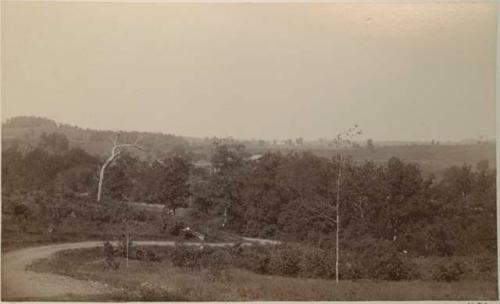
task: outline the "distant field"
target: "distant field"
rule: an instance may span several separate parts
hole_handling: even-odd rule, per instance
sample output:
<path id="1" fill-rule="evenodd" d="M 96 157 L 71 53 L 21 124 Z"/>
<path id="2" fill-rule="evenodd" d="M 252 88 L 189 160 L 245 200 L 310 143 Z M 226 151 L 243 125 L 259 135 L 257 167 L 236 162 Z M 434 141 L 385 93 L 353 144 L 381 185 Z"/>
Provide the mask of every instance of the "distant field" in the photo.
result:
<path id="1" fill-rule="evenodd" d="M 193 271 L 173 267 L 168 261 L 158 262 L 144 262 L 131 260 L 127 269 L 123 258 L 119 260 L 122 266 L 116 271 L 103 271 L 102 249 L 89 249 L 61 252 L 49 259 L 37 261 L 30 269 L 40 272 L 50 272 L 82 279 L 103 282 L 122 291 L 111 294 L 87 298 L 77 297 L 62 298 L 57 300 L 126 300 L 130 301 L 149 300 L 204 301 L 273 300 L 305 300 L 325 301 L 342 300 L 346 301 L 377 300 L 497 300 L 496 282 L 491 281 L 427 282 L 421 281 L 400 282 L 378 281 L 343 281 L 337 286 L 333 280 L 309 279 L 262 275 L 239 269 L 231 268 L 217 279 L 213 279 L 208 271 Z"/>
<path id="2" fill-rule="evenodd" d="M 375 140 L 375 148 L 372 152 L 364 147 L 356 149 L 344 150 L 340 151 L 346 155 L 350 155 L 357 161 L 365 161 L 372 160 L 376 162 L 385 162 L 394 156 L 407 161 L 419 164 L 425 174 L 434 174 L 438 177 L 442 175 L 445 169 L 451 166 L 459 166 L 465 164 L 475 166 L 479 161 L 488 160 L 492 167 L 496 167 L 496 150 L 495 143 L 488 142 L 481 144 L 447 144 L 433 145 L 429 144 L 385 145 L 378 145 Z M 84 148 L 89 154 L 103 156 L 108 155 L 111 145 L 109 135 L 101 140 L 90 140 L 91 134 L 97 131 L 72 127 L 57 127 L 49 124 L 31 128 L 25 127 L 3 127 L 2 132 L 2 143 L 6 146 L 15 141 L 27 143 L 32 146 L 36 145 L 42 133 L 58 132 L 63 133 L 68 137 L 71 146 Z M 341 152 L 333 148 L 307 144 L 286 146 L 274 145 L 259 146 L 252 142 L 246 146 L 248 151 L 253 154 L 259 154 L 269 151 L 276 152 L 280 151 L 284 153 L 295 151 L 301 152 L 310 151 L 319 156 L 331 157 Z M 210 140 L 192 145 L 178 137 L 178 139 L 159 144 L 153 141 L 150 148 L 163 152 L 168 152 L 177 145 L 183 145 L 187 152 L 192 152 L 195 158 L 210 159 L 213 148 Z M 145 159 L 148 153 L 138 152 L 138 156 Z M 154 137 L 158 135 L 153 133 L 144 133 Z"/>
<path id="3" fill-rule="evenodd" d="M 453 166 L 460 166 L 464 164 L 475 166 L 479 161 L 488 160 L 491 167 L 496 167 L 496 149 L 495 144 L 488 143 L 480 145 L 410 145 L 386 146 L 376 147 L 374 151 L 370 151 L 364 148 L 344 150 L 339 150 L 323 148 L 310 148 L 305 147 L 290 149 L 283 148 L 277 149 L 272 149 L 269 151 L 280 151 L 284 153 L 291 151 L 305 151 L 309 150 L 316 155 L 329 158 L 336 155 L 340 152 L 346 155 L 351 155 L 355 161 L 361 162 L 365 161 L 386 162 L 392 157 L 397 157 L 405 161 L 416 163 L 420 166 L 424 173 L 428 174 L 432 173 L 439 177 L 443 173 L 446 168 Z M 252 153 L 264 153 L 270 149 L 252 149 Z"/>

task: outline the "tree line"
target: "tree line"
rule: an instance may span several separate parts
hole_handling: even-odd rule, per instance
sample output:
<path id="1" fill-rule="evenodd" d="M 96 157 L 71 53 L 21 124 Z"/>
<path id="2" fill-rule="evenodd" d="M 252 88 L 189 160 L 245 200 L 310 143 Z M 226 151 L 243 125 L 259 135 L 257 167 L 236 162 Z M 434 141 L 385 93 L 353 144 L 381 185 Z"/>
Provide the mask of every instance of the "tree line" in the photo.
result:
<path id="1" fill-rule="evenodd" d="M 193 208 L 203 216 L 227 214 L 227 229 L 245 235 L 309 243 L 325 248 L 334 247 L 337 190 L 340 189 L 340 248 L 367 250 L 365 245 L 385 242 L 399 251 L 418 256 L 440 256 L 467 255 L 496 252 L 496 170 L 489 167 L 488 161 L 479 162 L 474 168 L 468 165 L 447 168 L 442 179 L 437 180 L 432 176 L 424 178 L 418 165 L 393 158 L 381 165 L 371 161 L 357 163 L 348 158 L 340 164 L 338 156 L 329 159 L 316 156 L 311 153 L 267 153 L 256 161 L 245 161 L 247 154 L 241 145 L 217 145 L 213 161 L 215 171 L 193 190 Z M 338 174 L 341 164 L 343 175 L 341 186 L 337 188 Z"/>
<path id="2" fill-rule="evenodd" d="M 323 158 L 308 152 L 269 152 L 254 160 L 242 144 L 224 141 L 214 144 L 210 169 L 194 167 L 188 155 L 180 151 L 152 161 L 143 160 L 133 154 L 123 153 L 110 165 L 103 187 L 104 200 L 141 202 L 163 204 L 175 213 L 177 208 L 190 206 L 189 219 L 201 223 L 210 223 L 210 228 L 229 231 L 242 235 L 277 239 L 309 244 L 324 249 L 335 248 L 335 233 L 339 230 L 339 246 L 344 254 L 366 251 L 384 244 L 396 252 L 416 256 L 464 256 L 478 254 L 494 255 L 496 250 L 496 172 L 485 160 L 474 166 L 466 165 L 448 168 L 442 178 L 424 177 L 418 165 L 392 157 L 387 163 L 355 162 L 346 156 L 340 164 L 339 157 Z M 41 138 L 40 145 L 29 151 L 24 151 L 14 145 L 2 150 L 2 195 L 14 192 L 26 193 L 43 192 L 53 196 L 92 200 L 96 195 L 99 170 L 105 160 L 76 148 L 71 149 L 65 145 L 63 137 L 49 134 Z M 341 185 L 337 185 L 340 165 L 342 169 Z M 337 195 L 339 199 L 338 213 L 340 220 L 337 228 Z"/>

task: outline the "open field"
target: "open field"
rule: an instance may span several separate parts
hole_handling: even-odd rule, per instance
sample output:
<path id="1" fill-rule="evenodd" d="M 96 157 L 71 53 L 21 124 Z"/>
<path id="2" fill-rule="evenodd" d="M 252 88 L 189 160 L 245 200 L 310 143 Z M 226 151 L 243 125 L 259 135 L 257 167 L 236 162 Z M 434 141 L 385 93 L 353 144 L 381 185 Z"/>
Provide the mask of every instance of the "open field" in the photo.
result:
<path id="1" fill-rule="evenodd" d="M 333 148 L 300 146 L 296 146 L 292 148 L 262 148 L 248 149 L 255 153 L 264 153 L 268 151 L 280 151 L 284 153 L 291 151 L 309 151 L 318 156 L 329 158 L 336 156 L 339 153 L 345 153 L 351 156 L 353 160 L 361 163 L 367 161 L 373 161 L 379 163 L 387 162 L 392 157 L 397 157 L 402 160 L 418 164 L 425 175 L 434 174 L 437 178 L 441 177 L 446 168 L 453 166 L 461 166 L 465 164 L 474 166 L 480 161 L 487 160 L 492 167 L 496 167 L 496 152 L 494 143 L 487 143 L 482 145 L 474 144 L 447 144 L 439 145 L 421 144 L 386 146 L 377 147 L 373 150 L 369 150 L 365 148 L 344 150 L 338 150 Z"/>
<path id="2" fill-rule="evenodd" d="M 103 271 L 104 262 L 101 248 L 61 252 L 47 259 L 41 260 L 31 265 L 30 269 L 39 272 L 46 272 L 69 276 L 83 280 L 95 281 L 113 287 L 117 291 L 107 295 L 85 297 L 70 295 L 57 300 L 97 300 L 101 297 L 116 300 L 149 300 L 226 301 L 251 300 L 325 300 L 472 300 L 497 300 L 496 281 L 487 281 L 432 282 L 428 281 L 403 281 L 399 282 L 362 280 L 358 281 L 343 281 L 337 286 L 333 280 L 312 279 L 263 275 L 232 267 L 215 276 L 210 270 L 190 270 L 173 266 L 168 259 L 158 262 L 129 261 L 129 266 L 125 268 L 125 259 L 119 259 L 121 266 L 117 271 Z"/>

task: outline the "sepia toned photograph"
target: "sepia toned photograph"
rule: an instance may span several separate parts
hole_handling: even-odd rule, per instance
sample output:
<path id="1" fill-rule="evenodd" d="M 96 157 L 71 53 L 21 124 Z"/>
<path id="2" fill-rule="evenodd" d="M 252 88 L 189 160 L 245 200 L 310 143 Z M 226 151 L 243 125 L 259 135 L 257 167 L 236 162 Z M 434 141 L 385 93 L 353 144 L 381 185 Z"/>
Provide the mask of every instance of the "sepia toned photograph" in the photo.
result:
<path id="1" fill-rule="evenodd" d="M 1 1 L 1 301 L 131 302 L 183 301 L 461 301 L 472 304 L 498 300 L 497 173 L 496 129 L 498 4 L 494 2 L 435 2 L 269 3 L 207 2 L 191 3 L 123 1 Z"/>

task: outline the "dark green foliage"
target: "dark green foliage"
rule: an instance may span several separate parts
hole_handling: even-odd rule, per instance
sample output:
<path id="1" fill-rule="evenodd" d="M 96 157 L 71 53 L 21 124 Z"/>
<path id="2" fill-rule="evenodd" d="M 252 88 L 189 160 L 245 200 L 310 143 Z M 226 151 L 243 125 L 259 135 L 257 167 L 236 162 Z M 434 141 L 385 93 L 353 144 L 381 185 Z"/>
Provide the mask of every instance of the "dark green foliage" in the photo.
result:
<path id="1" fill-rule="evenodd" d="M 406 261 L 403 253 L 397 251 L 393 244 L 386 242 L 381 242 L 376 244 L 364 252 L 363 262 L 364 262 L 365 271 L 370 274 L 373 278 L 381 280 L 389 280 L 394 281 L 414 279 L 415 273 L 414 275 L 413 268 L 408 261 Z"/>
<path id="2" fill-rule="evenodd" d="M 300 267 L 301 269 L 301 276 L 305 277 L 316 278 L 326 278 L 330 279 L 335 277 L 335 250 L 328 250 L 312 247 L 304 248 Z M 354 279 L 353 275 L 349 273 L 349 274 L 344 270 L 343 274 L 346 278 L 350 279 Z M 342 258 L 345 260 L 345 257 Z"/>
<path id="3" fill-rule="evenodd" d="M 187 246 L 180 244 L 181 245 L 176 245 L 170 255 L 170 257 L 174 266 L 196 270 L 208 269 L 215 274 L 225 269 L 232 264 L 230 253 L 226 249 L 213 248 L 205 246 Z"/>
<path id="4" fill-rule="evenodd" d="M 15 203 L 13 212 L 15 217 L 20 220 L 21 219 L 28 218 L 31 212 L 30 211 L 29 207 L 23 204 L 16 204 Z"/>
<path id="5" fill-rule="evenodd" d="M 69 141 L 67 137 L 63 134 L 59 133 L 49 133 L 51 134 L 42 133 L 41 137 L 40 138 L 41 140 L 39 145 L 41 148 L 46 150 L 51 153 L 56 154 L 61 154 L 66 152 L 69 148 Z"/>
<path id="6" fill-rule="evenodd" d="M 247 269 L 260 274 L 268 274 L 269 272 L 270 252 L 270 248 L 266 247 L 255 247 L 257 248 L 249 247 L 241 247 L 233 251 L 234 260 L 237 266 Z"/>
<path id="7" fill-rule="evenodd" d="M 293 247 L 270 249 L 234 249 L 241 260 L 234 263 L 256 272 L 298 276 L 331 278 L 334 274 L 336 199 L 336 179 L 340 165 L 337 157 L 323 158 L 307 152 L 266 153 L 257 160 L 250 160 L 244 146 L 236 142 L 219 142 L 214 147 L 211 170 L 203 170 L 190 167 L 187 153 L 181 148 L 172 149 L 170 156 L 159 162 L 152 158 L 146 161 L 133 154 L 123 154 L 109 168 L 105 181 L 106 200 L 98 205 L 91 202 L 97 187 L 98 166 L 104 161 L 80 149 L 70 149 L 62 136 L 49 132 L 41 140 L 41 145 L 28 147 L 12 143 L 2 150 L 2 189 L 3 215 L 25 224 L 21 230 L 32 232 L 29 223 L 34 220 L 39 234 L 43 228 L 55 236 L 60 226 L 72 226 L 81 219 L 100 227 L 115 225 L 122 229 L 129 222 L 151 225 L 155 217 L 128 207 L 127 200 L 164 204 L 166 213 L 187 206 L 189 195 L 193 194 L 189 216 L 181 219 L 172 214 L 163 217 L 164 222 L 155 224 L 156 233 L 194 238 L 192 233 L 182 231 L 188 225 L 201 232 L 210 226 L 211 231 L 223 230 L 227 233 L 283 240 L 310 246 L 306 251 Z M 388 280 L 406 280 L 417 277 L 407 259 L 418 257 L 460 257 L 483 256 L 490 260 L 497 252 L 496 226 L 496 171 L 486 160 L 477 164 L 449 167 L 439 179 L 423 175 L 420 166 L 394 157 L 385 162 L 356 162 L 346 156 L 342 166 L 343 177 L 340 189 L 340 278 L 345 279 L 374 278 Z M 211 256 L 186 247 L 175 259 L 183 267 L 201 267 L 202 256 Z M 458 269 L 447 265 L 436 278 L 453 277 Z M 133 141 L 139 134 L 130 134 L 123 141 Z M 10 224 L 7 228 L 14 230 L 18 226 Z M 112 135 L 100 132 L 98 137 Z M 377 147 L 374 154 L 385 148 Z M 141 254 L 148 260 L 148 252 Z M 145 141 L 155 141 L 154 136 Z M 463 270 L 466 275 L 470 267 Z"/>
<path id="8" fill-rule="evenodd" d="M 448 282 L 457 281 L 462 278 L 465 272 L 465 266 L 461 263 L 457 261 L 450 261 L 442 264 L 437 268 L 433 274 L 433 278 L 438 281 L 446 281 Z"/>
<path id="9" fill-rule="evenodd" d="M 134 255 L 131 257 L 137 260 L 149 262 L 160 262 L 164 259 L 163 258 L 159 253 L 154 250 L 147 249 L 135 248 L 134 251 Z"/>
<path id="10" fill-rule="evenodd" d="M 178 267 L 191 269 L 192 270 L 199 270 L 201 267 L 201 255 L 202 255 L 200 247 L 191 247 L 183 245 L 176 245 L 174 249 L 171 254 L 171 258 L 173 265 Z"/>
<path id="11" fill-rule="evenodd" d="M 92 173 L 96 171 L 98 160 L 79 149 L 72 149 L 60 154 L 53 154 L 40 148 L 36 148 L 26 153 L 22 153 L 15 145 L 6 150 L 2 150 L 2 190 L 8 193 L 15 191 L 27 192 L 38 191 L 43 191 L 55 194 L 62 194 L 71 196 L 75 196 L 81 193 L 87 193 L 95 187 Z"/>
<path id="12" fill-rule="evenodd" d="M 245 247 L 231 250 L 234 265 L 257 273 L 264 274 L 313 278 L 331 279 L 335 278 L 335 250 L 286 244 L 275 247 Z M 357 253 L 350 251 L 344 251 L 341 257 L 340 272 L 340 278 L 346 280 L 370 279 L 395 281 L 420 279 L 417 266 L 402 253 L 397 252 L 391 244 L 387 243 L 373 245 L 364 252 Z"/>
<path id="13" fill-rule="evenodd" d="M 107 269 L 116 270 L 118 269 L 120 265 L 114 258 L 115 254 L 115 250 L 113 246 L 110 242 L 106 241 L 103 246 L 104 257 L 105 259 L 104 270 L 109 270 Z"/>
<path id="14" fill-rule="evenodd" d="M 127 249 L 128 251 L 128 257 L 130 258 L 134 249 L 133 247 L 134 247 L 133 241 L 129 238 L 128 241 L 128 248 L 127 245 L 127 239 L 126 235 L 123 235 L 115 251 L 115 254 L 116 256 L 126 258 L 127 256 Z"/>
<path id="15" fill-rule="evenodd" d="M 269 269 L 271 273 L 279 275 L 289 276 L 293 276 L 297 275 L 300 271 L 300 263 L 303 258 L 302 253 L 300 249 L 294 246 L 288 245 L 282 245 L 271 250 L 269 265 Z"/>
<path id="16" fill-rule="evenodd" d="M 164 204 L 168 209 L 173 211 L 174 215 L 177 208 L 186 207 L 189 194 L 189 163 L 185 156 L 181 155 L 177 155 L 165 159 L 161 162 L 155 162 L 143 169 L 141 173 L 140 189 L 138 190 L 143 201 L 156 204 Z"/>
<path id="17" fill-rule="evenodd" d="M 32 212 L 29 208 L 29 207 L 23 204 L 15 204 L 13 210 L 14 218 L 16 219 L 17 223 L 21 228 L 21 230 L 25 232 L 27 229 L 27 222 L 32 214 Z"/>

